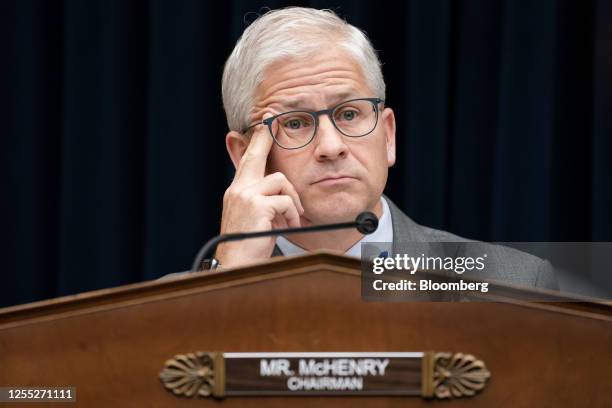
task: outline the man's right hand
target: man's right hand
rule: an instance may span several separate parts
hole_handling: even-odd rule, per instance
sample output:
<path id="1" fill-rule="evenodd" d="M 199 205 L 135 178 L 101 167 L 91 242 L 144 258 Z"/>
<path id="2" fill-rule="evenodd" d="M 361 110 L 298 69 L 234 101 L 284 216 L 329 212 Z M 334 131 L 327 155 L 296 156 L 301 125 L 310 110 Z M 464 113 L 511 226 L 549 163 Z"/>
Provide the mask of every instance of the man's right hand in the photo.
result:
<path id="1" fill-rule="evenodd" d="M 224 194 L 221 227 L 221 234 L 262 231 L 292 227 L 300 227 L 300 217 L 305 212 L 294 187 L 281 172 L 265 175 L 267 160 L 273 141 L 265 125 L 259 125 L 255 129 L 248 146 L 237 167 L 234 180 Z M 215 256 L 223 267 L 237 266 L 246 263 L 269 258 L 276 241 L 276 236 L 224 243 L 218 246 Z M 272 115 L 266 114 L 264 119 Z"/>

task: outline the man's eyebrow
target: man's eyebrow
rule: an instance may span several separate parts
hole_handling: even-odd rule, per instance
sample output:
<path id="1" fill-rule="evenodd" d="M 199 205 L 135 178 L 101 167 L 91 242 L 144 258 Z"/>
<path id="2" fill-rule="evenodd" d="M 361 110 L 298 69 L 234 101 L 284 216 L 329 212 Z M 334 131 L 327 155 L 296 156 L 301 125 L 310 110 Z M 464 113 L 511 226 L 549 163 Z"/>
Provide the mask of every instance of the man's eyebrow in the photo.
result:
<path id="1" fill-rule="evenodd" d="M 282 102 L 281 105 L 289 109 L 297 109 L 302 107 L 305 105 L 303 100 L 301 99 L 294 99 L 284 102 Z"/>
<path id="2" fill-rule="evenodd" d="M 356 98 L 356 92 L 352 90 L 348 90 L 337 94 L 335 94 L 333 98 L 329 100 L 330 106 L 331 107 L 343 102 L 347 100 Z"/>
<path id="3" fill-rule="evenodd" d="M 329 107 L 332 107 L 352 97 L 356 97 L 355 91 L 350 90 L 335 94 L 334 94 L 332 98 L 328 100 Z M 281 101 L 279 103 L 280 105 L 288 109 L 303 109 L 308 110 L 308 104 L 302 99 L 291 99 L 293 100 Z"/>

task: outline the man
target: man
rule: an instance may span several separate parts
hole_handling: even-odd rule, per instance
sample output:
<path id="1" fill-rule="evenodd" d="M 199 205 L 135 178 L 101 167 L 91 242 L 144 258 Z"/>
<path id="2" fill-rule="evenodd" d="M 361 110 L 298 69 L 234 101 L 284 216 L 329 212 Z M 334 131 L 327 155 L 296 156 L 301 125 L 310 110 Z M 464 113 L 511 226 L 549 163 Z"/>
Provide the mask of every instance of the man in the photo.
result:
<path id="1" fill-rule="evenodd" d="M 247 240 L 221 244 L 215 254 L 216 264 L 232 267 L 278 255 L 288 255 L 316 249 L 329 249 L 359 257 L 362 242 L 392 242 L 394 250 L 400 242 L 461 241 L 459 237 L 417 225 L 398 209 L 383 193 L 387 180 L 388 168 L 395 163 L 396 124 L 393 110 L 385 105 L 385 85 L 377 55 L 364 33 L 339 18 L 332 11 L 293 7 L 267 12 L 246 28 L 225 65 L 222 84 L 223 100 L 230 130 L 226 137 L 226 148 L 236 169 L 235 178 L 224 195 L 221 234 L 304 226 L 352 220 L 362 211 L 372 211 L 381 219 L 376 233 L 364 238 L 357 230 L 344 230 Z M 544 261 L 496 246 L 497 257 L 520 257 L 521 271 L 513 281 L 530 286 L 555 287 L 555 282 Z"/>

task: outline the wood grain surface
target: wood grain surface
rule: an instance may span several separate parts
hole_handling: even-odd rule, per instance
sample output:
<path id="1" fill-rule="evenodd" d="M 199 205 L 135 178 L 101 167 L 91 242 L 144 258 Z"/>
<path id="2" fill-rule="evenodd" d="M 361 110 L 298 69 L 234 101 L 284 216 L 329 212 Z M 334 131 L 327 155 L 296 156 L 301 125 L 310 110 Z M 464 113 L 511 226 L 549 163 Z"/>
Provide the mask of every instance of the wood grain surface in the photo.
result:
<path id="1" fill-rule="evenodd" d="M 245 268 L 133 285 L 0 310 L 0 386 L 76 386 L 78 403 L 66 404 L 45 403 L 45 407 L 61 406 L 104 407 L 321 407 L 433 407 L 437 406 L 504 407 L 611 407 L 612 378 L 609 373 L 612 360 L 612 329 L 609 305 L 599 304 L 567 307 L 563 304 L 485 303 L 441 303 L 363 302 L 360 295 L 359 262 L 325 253 L 280 260 Z M 235 397 L 222 400 L 178 398 L 164 389 L 158 376 L 166 360 L 176 355 L 200 350 L 234 352 L 318 352 L 445 351 L 470 353 L 484 361 L 492 374 L 486 388 L 475 397 L 450 401 L 426 401 L 416 397 Z"/>

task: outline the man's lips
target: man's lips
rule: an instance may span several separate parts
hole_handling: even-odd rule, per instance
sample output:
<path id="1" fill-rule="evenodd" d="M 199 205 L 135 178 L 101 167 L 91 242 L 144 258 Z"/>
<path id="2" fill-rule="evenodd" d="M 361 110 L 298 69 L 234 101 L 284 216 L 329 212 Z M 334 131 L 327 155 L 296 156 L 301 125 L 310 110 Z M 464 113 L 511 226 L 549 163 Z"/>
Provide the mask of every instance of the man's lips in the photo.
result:
<path id="1" fill-rule="evenodd" d="M 351 176 L 345 175 L 329 175 L 331 176 L 326 176 L 318 180 L 311 184 L 330 184 L 348 182 L 354 180 L 356 180 L 356 178 Z"/>

